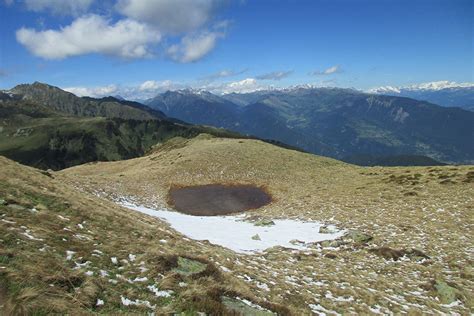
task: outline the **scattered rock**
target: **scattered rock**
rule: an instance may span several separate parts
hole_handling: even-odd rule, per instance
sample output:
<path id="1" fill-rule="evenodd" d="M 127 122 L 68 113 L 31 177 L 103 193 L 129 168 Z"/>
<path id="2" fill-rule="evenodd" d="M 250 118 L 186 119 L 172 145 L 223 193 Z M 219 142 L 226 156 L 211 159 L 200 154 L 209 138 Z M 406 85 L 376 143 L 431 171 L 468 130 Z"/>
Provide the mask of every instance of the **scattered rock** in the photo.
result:
<path id="1" fill-rule="evenodd" d="M 260 236 L 257 234 L 253 236 L 252 235 L 251 239 L 256 240 L 261 240 Z"/>
<path id="2" fill-rule="evenodd" d="M 326 240 L 319 243 L 322 246 L 320 247 L 326 248 L 331 247 L 336 248 L 344 244 L 345 244 L 345 242 L 341 240 L 337 239 L 339 240 Z"/>
<path id="3" fill-rule="evenodd" d="M 240 298 L 239 297 L 235 298 L 229 297 L 224 295 L 221 300 L 224 305 L 229 311 L 234 312 L 231 314 L 260 316 L 269 315 L 276 315 L 272 312 L 259 305 L 254 303 L 249 300 Z"/>
<path id="4" fill-rule="evenodd" d="M 275 225 L 274 221 L 272 220 L 264 219 L 262 219 L 257 221 L 253 224 L 256 226 L 271 226 Z"/>
<path id="5" fill-rule="evenodd" d="M 26 207 L 22 206 L 18 204 L 8 204 L 7 207 L 15 211 L 22 211 L 26 210 Z"/>
<path id="6" fill-rule="evenodd" d="M 373 240 L 373 236 L 357 231 L 351 231 L 345 235 L 347 237 L 351 239 L 357 244 L 365 244 Z"/>
<path id="7" fill-rule="evenodd" d="M 289 244 L 304 246 L 306 243 L 303 241 L 295 239 L 292 240 L 288 242 L 291 243 Z"/>
<path id="8" fill-rule="evenodd" d="M 458 290 L 451 286 L 450 286 L 445 282 L 440 280 L 436 280 L 434 284 L 434 288 L 436 291 L 436 293 L 440 300 L 442 304 L 449 304 L 454 302 L 457 298 L 458 294 Z"/>
<path id="9" fill-rule="evenodd" d="M 335 228 L 334 227 L 326 226 L 321 226 L 319 229 L 319 233 L 324 234 L 331 234 L 336 232 Z"/>
<path id="10" fill-rule="evenodd" d="M 430 257 L 425 254 L 421 251 L 416 249 L 408 249 L 410 250 L 402 249 L 399 250 L 386 247 L 377 248 L 369 249 L 369 252 L 373 253 L 384 258 L 388 260 L 393 260 L 397 261 L 402 257 L 407 256 L 410 260 L 421 261 L 424 259 L 430 259 Z"/>
<path id="11" fill-rule="evenodd" d="M 323 256 L 330 259 L 336 259 L 337 257 L 337 255 L 333 253 L 329 253 L 331 252 L 327 253 Z"/>
<path id="12" fill-rule="evenodd" d="M 181 275 L 188 276 L 196 274 L 203 272 L 207 268 L 207 264 L 194 260 L 187 258 L 182 257 L 178 257 L 178 267 L 174 268 L 173 271 L 176 272 Z"/>
<path id="13" fill-rule="evenodd" d="M 52 172 L 54 172 L 50 169 L 46 170 L 40 170 L 40 173 L 48 177 L 53 178 Z"/>
<path id="14" fill-rule="evenodd" d="M 38 203 L 40 204 L 37 204 L 34 208 L 40 211 L 47 210 L 47 208 L 44 204 Z"/>

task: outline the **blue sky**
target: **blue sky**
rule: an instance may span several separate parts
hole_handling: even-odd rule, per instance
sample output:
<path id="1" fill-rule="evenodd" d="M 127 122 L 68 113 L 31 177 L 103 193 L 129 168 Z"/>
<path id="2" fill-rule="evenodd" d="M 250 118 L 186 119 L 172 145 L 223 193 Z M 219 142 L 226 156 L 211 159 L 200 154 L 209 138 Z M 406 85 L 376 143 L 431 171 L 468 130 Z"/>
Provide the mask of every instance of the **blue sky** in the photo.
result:
<path id="1" fill-rule="evenodd" d="M 244 91 L 270 86 L 281 87 L 302 84 L 347 87 L 366 89 L 385 85 L 400 86 L 443 80 L 462 82 L 473 82 L 473 2 L 469 0 L 330 0 L 297 1 L 269 0 L 249 1 L 211 0 L 21 0 L 0 0 L 0 88 L 9 88 L 20 83 L 40 81 L 61 87 L 82 95 L 122 94 L 134 98 L 147 97 L 162 90 L 186 87 L 204 88 L 217 92 Z"/>

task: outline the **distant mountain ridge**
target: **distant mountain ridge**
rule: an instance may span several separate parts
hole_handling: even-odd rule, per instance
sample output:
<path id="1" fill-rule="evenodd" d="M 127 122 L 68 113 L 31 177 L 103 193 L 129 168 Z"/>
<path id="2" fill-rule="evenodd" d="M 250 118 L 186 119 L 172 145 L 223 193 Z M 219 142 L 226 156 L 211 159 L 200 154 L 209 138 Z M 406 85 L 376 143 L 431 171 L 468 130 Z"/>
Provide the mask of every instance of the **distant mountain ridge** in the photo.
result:
<path id="1" fill-rule="evenodd" d="M 422 84 L 402 87 L 385 86 L 368 90 L 369 93 L 388 95 L 409 97 L 419 100 L 423 100 L 443 106 L 452 107 L 460 107 L 467 110 L 474 111 L 474 83 L 463 83 L 459 84 L 454 82 L 444 81 L 439 81 Z"/>
<path id="2" fill-rule="evenodd" d="M 87 97 L 78 97 L 59 88 L 42 83 L 36 83 L 19 85 L 10 90 L 0 91 L 0 154 L 25 164 L 41 168 L 59 169 L 94 161 L 112 161 L 138 157 L 149 151 L 152 147 L 174 137 L 192 138 L 203 133 L 226 138 L 257 138 L 209 126 L 193 125 L 167 116 L 162 112 L 137 102 L 122 100 L 115 97 L 106 97 L 99 99 Z M 300 149 L 275 140 L 259 139 L 277 146 L 296 150 Z M 207 96 L 212 99 L 212 95 Z"/>
<path id="3" fill-rule="evenodd" d="M 297 87 L 291 89 L 262 91 L 240 94 L 236 93 L 220 96 L 192 92 L 169 91 L 145 102 L 150 107 L 162 111 L 167 115 L 188 122 L 217 126 L 243 133 L 276 140 L 301 148 L 309 152 L 329 156 L 340 159 L 348 156 L 357 155 L 391 156 L 396 155 L 424 155 L 443 162 L 466 163 L 474 163 L 474 113 L 457 108 L 449 108 L 409 98 L 365 93 L 351 89 L 329 88 Z"/>
<path id="4" fill-rule="evenodd" d="M 238 134 L 210 127 L 194 126 L 175 119 L 167 118 L 163 113 L 138 103 L 109 97 L 98 99 L 84 97 L 80 98 L 73 94 L 43 83 L 20 85 L 8 91 L 0 91 L 0 154 L 24 164 L 46 169 L 60 169 L 88 162 L 121 160 L 141 156 L 153 146 L 177 136 L 187 138 L 192 138 L 202 133 L 206 133 L 217 136 L 238 138 L 243 136 Z"/>

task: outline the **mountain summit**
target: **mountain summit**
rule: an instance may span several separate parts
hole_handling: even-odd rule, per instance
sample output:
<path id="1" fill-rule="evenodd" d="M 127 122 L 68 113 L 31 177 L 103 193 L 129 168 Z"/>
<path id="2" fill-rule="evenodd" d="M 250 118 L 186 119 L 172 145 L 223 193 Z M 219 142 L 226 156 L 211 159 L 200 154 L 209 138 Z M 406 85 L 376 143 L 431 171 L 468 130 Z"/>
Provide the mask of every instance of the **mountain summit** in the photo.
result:
<path id="1" fill-rule="evenodd" d="M 414 85 L 397 87 L 389 86 L 385 86 L 368 90 L 369 93 L 408 97 L 420 100 L 424 100 L 433 103 L 449 107 L 460 107 L 464 109 L 474 111 L 474 83 L 459 83 L 447 81 L 438 81 L 436 82 L 432 82 Z"/>

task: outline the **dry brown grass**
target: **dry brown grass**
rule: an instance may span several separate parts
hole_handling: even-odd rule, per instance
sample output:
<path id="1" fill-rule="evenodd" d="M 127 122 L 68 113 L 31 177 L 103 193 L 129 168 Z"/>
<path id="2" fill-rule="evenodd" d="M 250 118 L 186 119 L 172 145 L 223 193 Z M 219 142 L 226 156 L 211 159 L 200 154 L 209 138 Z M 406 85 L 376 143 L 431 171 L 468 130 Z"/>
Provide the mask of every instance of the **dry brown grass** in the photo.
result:
<path id="1" fill-rule="evenodd" d="M 173 231 L 164 223 L 153 218 L 124 209 L 111 202 L 104 200 L 70 187 L 55 175 L 47 176 L 38 170 L 20 165 L 0 157 L 0 268 L 0 315 L 7 315 L 87 314 L 95 313 L 114 314 L 145 313 L 154 311 L 158 314 L 181 312 L 196 312 L 205 310 L 213 314 L 219 314 L 226 310 L 216 295 L 217 291 L 224 293 L 230 290 L 236 293 L 244 293 L 254 301 L 258 300 L 251 288 L 230 274 L 223 275 L 213 262 L 207 260 L 215 250 L 212 246 L 194 242 Z M 207 264 L 206 269 L 196 275 L 182 276 L 173 271 L 177 264 L 178 255 Z M 167 297 L 158 297 L 146 286 L 152 286 L 161 291 L 172 290 Z M 124 306 L 121 297 L 140 303 L 139 306 Z M 195 298 L 190 301 L 182 300 L 190 295 Z M 104 305 L 97 305 L 98 300 L 104 301 Z M 161 243 L 157 241 L 166 239 L 167 243 Z"/>
<path id="2" fill-rule="evenodd" d="M 70 184 L 111 199 L 121 196 L 131 196 L 146 206 L 165 206 L 169 188 L 175 185 L 201 185 L 213 183 L 241 183 L 267 187 L 274 198 L 274 202 L 258 210 L 249 212 L 249 216 L 268 219 L 281 218 L 297 218 L 305 220 L 318 220 L 350 230 L 362 232 L 374 238 L 365 245 L 350 241 L 317 247 L 306 254 L 275 248 L 260 256 L 242 256 L 208 245 L 215 250 L 209 257 L 212 261 L 224 266 L 262 296 L 299 314 L 309 313 L 309 304 L 318 305 L 321 312 L 325 309 L 339 312 L 366 313 L 375 311 L 420 313 L 426 311 L 469 313 L 474 308 L 472 269 L 473 264 L 474 188 L 470 182 L 474 171 L 474 166 L 365 168 L 353 166 L 330 159 L 283 149 L 253 140 L 237 140 L 200 137 L 192 140 L 180 141 L 172 146 L 158 148 L 148 156 L 126 161 L 79 166 L 61 172 L 55 176 Z M 462 295 L 457 306 L 448 307 L 440 303 L 435 293 L 423 289 L 423 284 L 439 279 L 456 284 Z M 431 258 L 424 261 L 410 260 L 407 255 L 380 255 L 370 252 L 372 248 L 386 248 L 404 251 L 415 249 Z M 266 283 L 271 291 L 264 290 L 257 285 Z"/>

